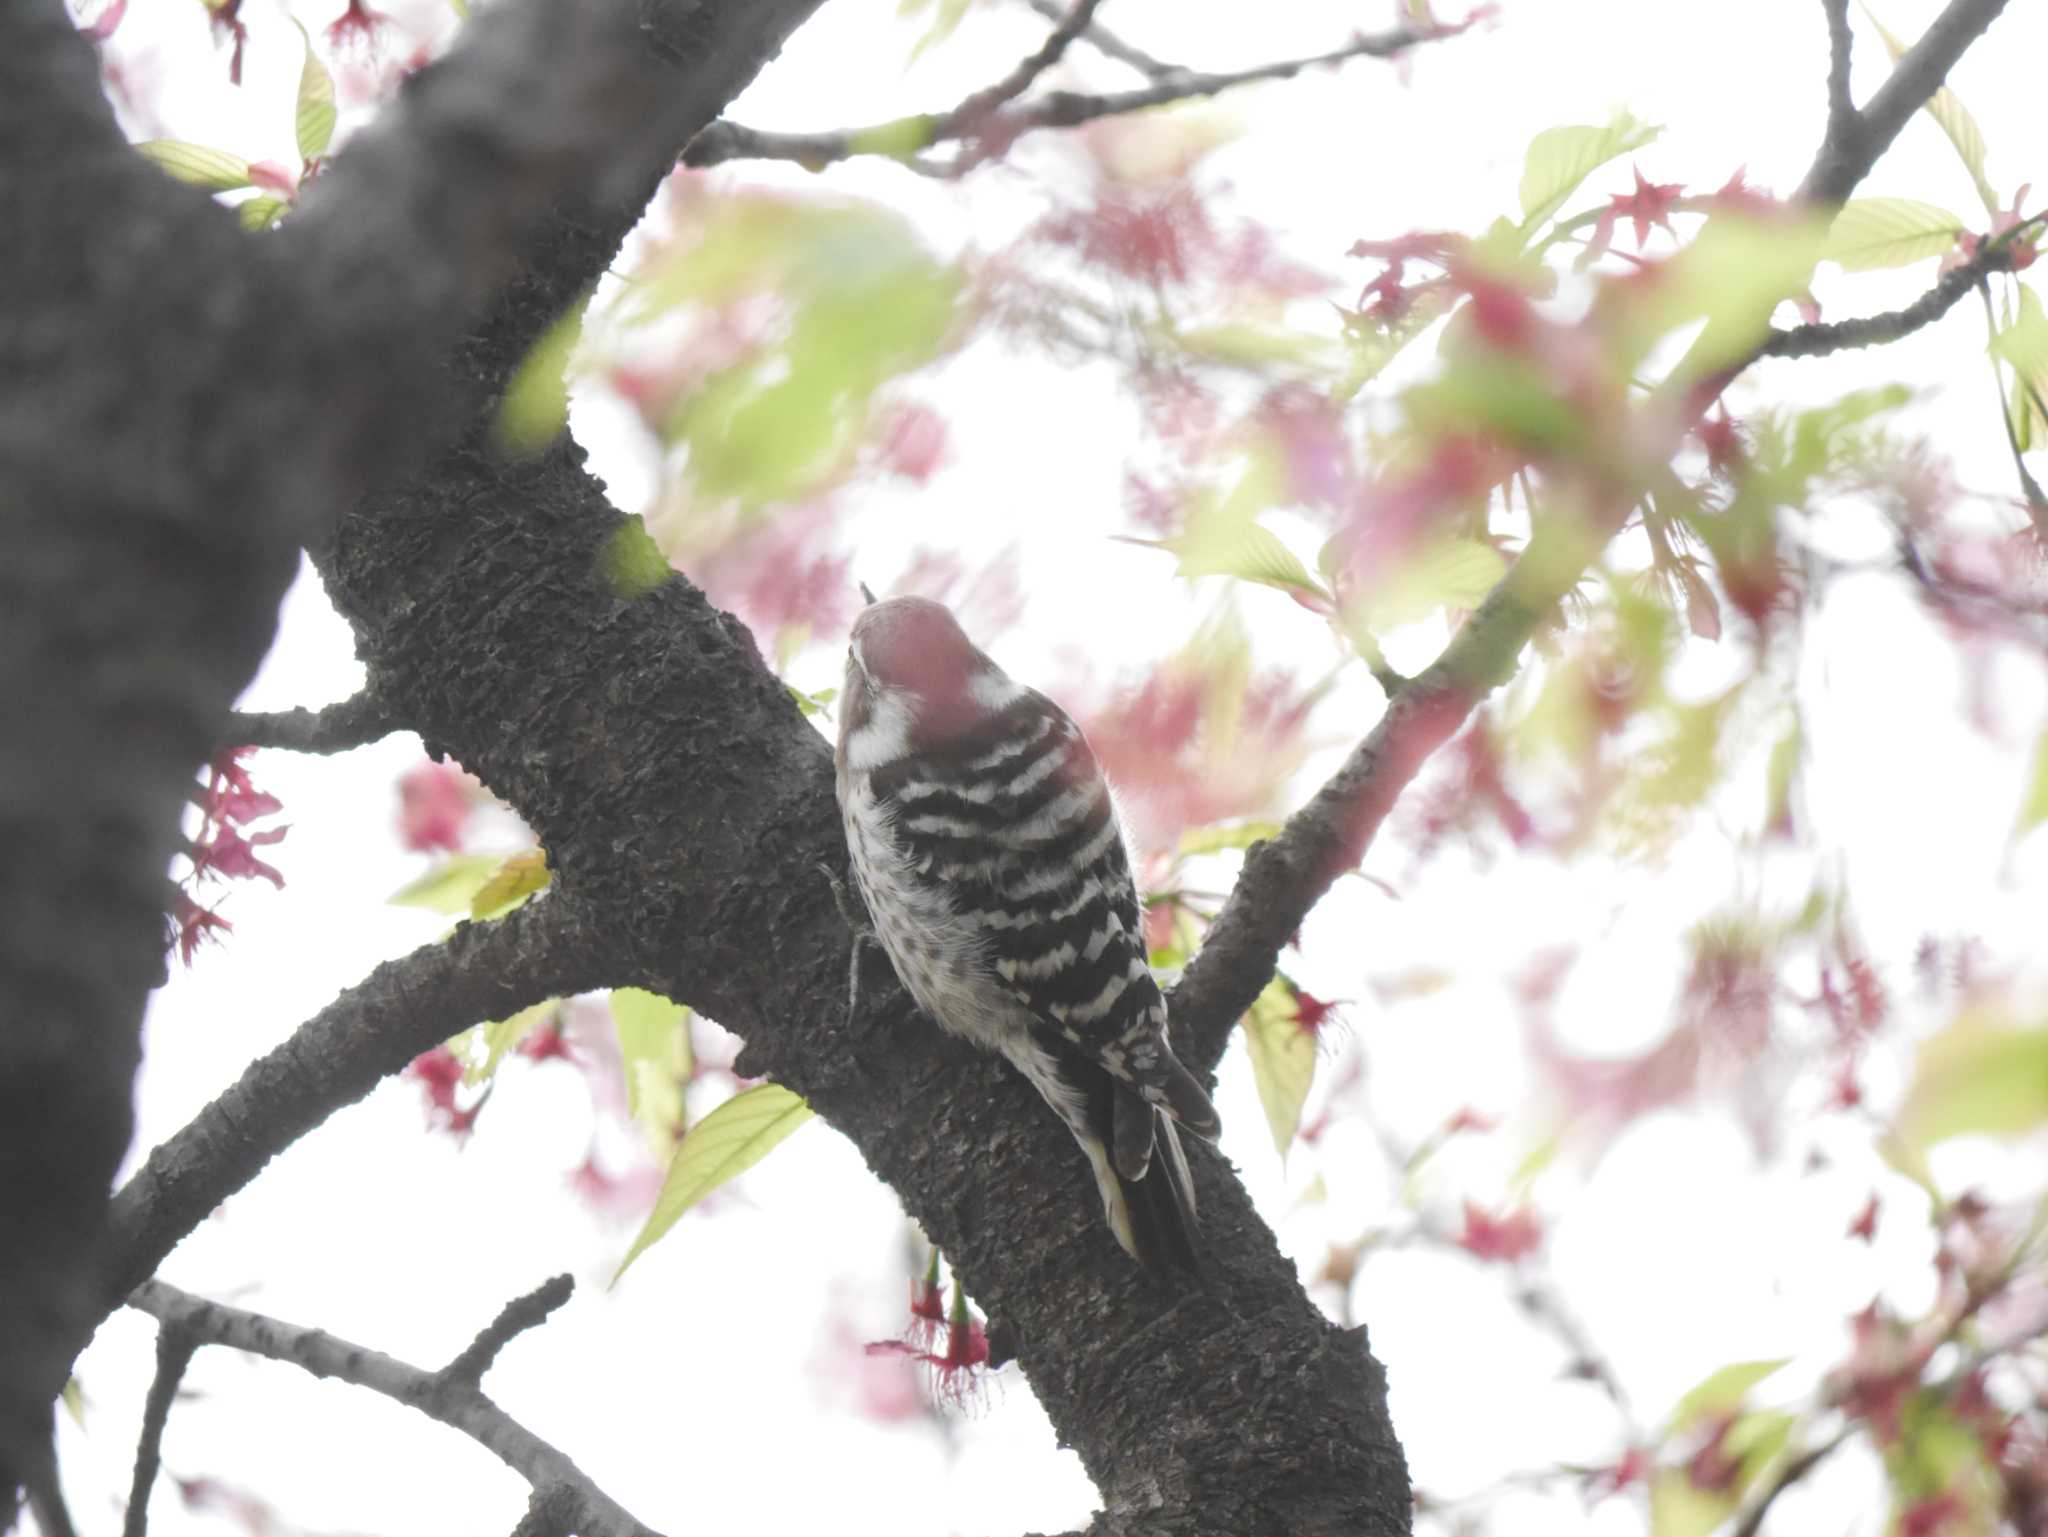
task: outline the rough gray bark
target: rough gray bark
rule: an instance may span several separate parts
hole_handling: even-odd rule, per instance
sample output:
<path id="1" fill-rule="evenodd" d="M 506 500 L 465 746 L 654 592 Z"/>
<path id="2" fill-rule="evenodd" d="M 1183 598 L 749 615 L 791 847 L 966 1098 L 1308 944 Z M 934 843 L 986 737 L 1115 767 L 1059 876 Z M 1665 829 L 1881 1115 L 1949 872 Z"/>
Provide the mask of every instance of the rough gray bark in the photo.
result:
<path id="1" fill-rule="evenodd" d="M 846 871 L 827 748 L 741 629 L 678 576 L 639 598 L 620 598 L 604 575 L 603 551 L 633 526 L 606 502 L 569 444 L 522 464 L 499 461 L 477 436 L 403 491 L 368 500 L 317 557 L 336 603 L 355 627 L 362 655 L 431 745 L 455 755 L 534 825 L 557 873 L 555 892 L 616 948 L 615 982 L 649 986 L 702 1009 L 748 1041 L 740 1070 L 786 1082 L 855 1143 L 954 1263 L 1007 1335 L 1062 1438 L 1083 1456 L 1116 1531 L 1393 1533 L 1407 1529 L 1408 1482 L 1385 1408 L 1384 1380 L 1362 1341 L 1320 1316 L 1222 1160 L 1204 1151 L 1195 1160 L 1205 1233 L 1218 1262 L 1216 1295 L 1172 1297 L 1153 1288 L 1115 1246 L 1087 1198 L 1086 1166 L 1025 1084 L 1000 1064 L 941 1038 L 875 970 L 853 1023 L 844 1022 L 847 934 L 818 863 Z"/>
<path id="2" fill-rule="evenodd" d="M 410 471 L 467 414 L 440 372 L 452 346 L 537 240 L 552 206 L 566 195 L 623 210 L 755 71 L 817 0 L 497 4 L 479 16 L 450 60 L 415 77 L 389 122 L 341 157 L 300 217 L 274 239 L 251 240 L 209 196 L 171 182 L 126 147 L 100 91 L 94 57 L 57 0 L 14 0 L 0 8 L 0 629 L 0 1081 L 0 1490 L 48 1482 L 48 1407 L 97 1315 L 108 1182 L 131 1134 L 130 1096 L 143 1000 L 162 974 L 167 871 L 195 770 L 218 740 L 223 714 L 266 650 L 299 549 L 369 487 Z"/>

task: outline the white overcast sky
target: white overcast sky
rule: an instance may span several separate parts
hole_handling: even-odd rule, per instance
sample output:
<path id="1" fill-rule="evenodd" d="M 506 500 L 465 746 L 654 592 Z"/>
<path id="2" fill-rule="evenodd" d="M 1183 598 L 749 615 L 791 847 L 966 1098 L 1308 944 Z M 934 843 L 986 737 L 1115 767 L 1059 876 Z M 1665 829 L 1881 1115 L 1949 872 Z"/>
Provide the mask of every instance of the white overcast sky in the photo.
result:
<path id="1" fill-rule="evenodd" d="M 166 1279 L 431 1366 L 448 1357 L 507 1299 L 560 1269 L 578 1276 L 576 1300 L 505 1353 L 488 1388 L 656 1529 L 937 1536 L 1067 1529 L 1087 1520 L 1093 1493 L 1011 1370 L 987 1410 L 950 1426 L 870 1424 L 830 1368 L 836 1331 L 877 1339 L 901 1328 L 899 1207 L 837 1134 L 812 1125 L 751 1174 L 716 1215 L 690 1219 L 606 1292 L 630 1231 L 587 1218 L 564 1185 L 589 1139 L 588 1096 L 572 1073 L 515 1062 L 466 1147 L 424 1132 L 417 1090 L 390 1082 L 293 1148 L 169 1258 Z M 1478 230 L 1513 205 L 1523 148 L 1537 130 L 1629 108 L 1667 131 L 1635 159 L 1649 178 L 1711 189 L 1742 165 L 1754 184 L 1789 192 L 1819 141 L 1826 50 L 1820 5 L 1803 0 L 1505 0 L 1499 26 L 1413 54 L 1403 73 L 1369 61 L 1233 99 L 1247 132 L 1207 169 L 1304 259 L 1336 270 L 1350 241 L 1426 228 Z M 1841 1145 L 1839 1173 L 1793 1181 L 1722 1122 L 1657 1118 L 1614 1147 L 1555 1234 L 1554 1274 L 1656 1422 L 1689 1384 L 1732 1358 L 1795 1355 L 1787 1392 L 1812 1384 L 1851 1312 L 1887 1283 L 1905 1306 L 1923 1300 L 1924 1235 L 1907 1216 L 1846 1261 L 1834 1239 L 1873 1184 L 1867 1146 Z M 1415 1137 L 1461 1104 L 1512 1111 L 1527 1085 L 1495 951 L 1514 962 L 1552 939 L 1596 941 L 1561 1021 L 1575 1043 L 1622 1052 L 1662 1030 L 1681 928 L 1732 890 L 1731 861 L 1711 841 L 1646 879 L 1506 857 L 1482 878 L 1453 861 L 1410 882 L 1398 852 L 1367 868 L 1403 885 L 1397 902 L 1353 882 L 1310 921 L 1302 979 L 1326 995 L 1366 1000 L 1373 977 L 1440 964 L 1462 979 L 1431 999 L 1351 1011 L 1397 1131 Z M 2024 952 L 2040 849 L 2006 849 L 2025 743 L 2045 710 L 2039 670 L 2001 675 L 2016 741 L 1992 745 L 1961 730 L 1954 656 L 1890 585 L 1848 583 L 1813 628 L 1809 683 L 1819 710 L 1814 787 L 1875 952 L 1898 965 L 1925 930 L 1982 932 L 1995 953 Z M 1213 593 L 1180 590 L 1160 556 L 1101 540 L 1136 416 L 1111 379 L 989 347 L 944 376 L 954 460 L 926 489 L 878 492 L 862 511 L 862 563 L 879 586 L 917 542 L 1016 548 L 1030 607 L 999 657 L 1023 677 L 1049 678 L 1077 649 L 1114 675 L 1172 647 Z M 330 761 L 260 754 L 258 780 L 287 803 L 286 890 L 239 886 L 225 909 L 237 932 L 159 994 L 150 1016 L 136 1156 L 183 1124 L 239 1071 L 376 962 L 435 938 L 441 920 L 385 900 L 422 865 L 396 843 L 391 782 L 419 753 L 406 736 Z M 215 1350 L 201 1356 L 165 1442 L 168 1468 L 249 1488 L 292 1530 L 401 1536 L 511 1529 L 526 1490 L 477 1446 L 379 1398 Z M 1398 1254 L 1371 1268 L 1354 1301 L 1392 1375 L 1395 1416 L 1419 1483 L 1452 1494 L 1533 1462 L 1613 1459 L 1613 1419 L 1590 1388 L 1556 1385 L 1557 1351 L 1515 1319 L 1505 1274 L 1446 1256 Z M 831 0 L 734 109 L 757 127 L 820 130 L 948 104 L 1034 46 L 1044 23 L 998 3 L 906 76 L 910 30 L 888 0 Z M 288 162 L 298 40 L 275 0 L 250 0 L 249 85 L 230 97 L 196 0 L 135 0 L 115 47 L 157 86 L 158 132 Z M 1928 392 L 1916 410 L 1976 489 L 2010 487 L 1977 314 L 1970 308 L 1884 354 L 1759 368 L 1736 400 L 1818 400 L 1849 387 L 1898 379 Z M 1225 1146 L 1303 1267 L 1382 1212 L 1391 1195 L 1357 1133 L 1279 1165 L 1241 1061 L 1224 1076 Z M 1322 48 L 1387 22 L 1392 6 L 1280 0 L 1252 9 L 1116 0 L 1104 19 L 1161 55 L 1219 69 Z M 127 1484 L 153 1326 L 118 1314 L 81 1361 L 87 1427 L 64 1432 L 67 1485 L 84 1531 L 111 1530 Z M 737 165 L 728 178 L 869 194 L 907 209 L 939 245 L 993 246 L 1039 212 L 1031 180 L 1000 170 L 948 189 L 876 163 L 808 173 Z M 2006 196 L 2041 165 L 2036 62 L 2048 55 L 2043 8 L 2017 3 L 1951 81 L 1986 131 L 1992 182 Z M 264 709 L 345 697 L 359 680 L 345 627 L 303 580 L 247 704 Z M 1972 189 L 1933 125 L 1918 119 L 1864 191 L 1934 200 L 1975 218 Z M 1869 1475 L 1845 1464 L 1786 1502 L 1787 1529 L 1878 1531 Z M 1641 1531 L 1639 1504 L 1505 1503 L 1500 1531 Z M 1445 1161 L 1442 1199 L 1495 1199 L 1520 1152 L 1512 1124 L 1493 1145 Z M 1277 595 L 1251 593 L 1243 607 L 1263 647 L 1321 658 L 1315 624 Z M 598 416 L 588 436 L 620 505 L 639 507 L 650 489 L 645 460 Z M 1925 286 L 1927 270 L 1823 285 L 1830 318 L 1892 306 Z M 1331 749 L 1303 777 L 1304 790 L 1378 709 L 1363 681 L 1317 718 Z M 232 1530 L 159 1490 L 152 1521 L 161 1534 Z M 1940 8 L 1931 0 L 1884 0 L 1883 20 L 1910 37 Z M 1867 96 L 1885 70 L 1875 35 L 1859 27 L 1857 89 Z M 1882 530 L 1849 527 L 1844 551 L 1881 554 Z M 317 33 L 340 2 L 297 7 Z M 830 647 L 804 682 L 830 682 Z M 1594 182 L 1622 191 L 1627 161 Z M 1091 62 L 1083 84 L 1122 83 Z"/>

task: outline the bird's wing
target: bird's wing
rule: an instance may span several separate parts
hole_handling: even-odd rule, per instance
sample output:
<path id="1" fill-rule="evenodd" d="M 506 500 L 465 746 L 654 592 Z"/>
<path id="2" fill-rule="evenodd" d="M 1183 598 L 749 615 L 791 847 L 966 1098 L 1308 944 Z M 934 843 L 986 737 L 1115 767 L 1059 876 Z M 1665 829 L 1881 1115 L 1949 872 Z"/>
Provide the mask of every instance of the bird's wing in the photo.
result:
<path id="1" fill-rule="evenodd" d="M 876 789 L 893 803 L 892 831 L 915 875 L 944 889 L 955 911 L 975 924 L 989 975 L 1049 1030 L 1204 1136 L 1215 1134 L 1214 1109 L 1166 1048 L 1166 1005 L 1147 964 L 1136 887 L 1106 780 L 1079 729 L 1062 709 L 1034 691 L 1022 690 L 1019 697 L 946 746 L 920 754 L 914 768 L 878 771 Z"/>

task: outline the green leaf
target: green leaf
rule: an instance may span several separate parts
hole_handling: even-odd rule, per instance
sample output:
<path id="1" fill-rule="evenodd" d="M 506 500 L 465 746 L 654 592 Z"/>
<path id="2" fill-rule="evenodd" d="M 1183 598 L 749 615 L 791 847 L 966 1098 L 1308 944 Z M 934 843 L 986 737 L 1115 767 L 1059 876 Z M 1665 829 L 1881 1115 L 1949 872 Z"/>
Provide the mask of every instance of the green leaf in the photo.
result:
<path id="1" fill-rule="evenodd" d="M 1808 287 L 1826 237 L 1818 220 L 1760 220 L 1735 212 L 1724 212 L 1709 220 L 1666 267 L 1662 281 L 1650 287 L 1630 318 L 1633 355 L 1625 357 L 1622 365 L 1633 369 L 1664 334 L 1703 319 L 1707 328 L 1689 350 L 1690 368 L 1712 368 L 1740 359 L 1765 338 L 1771 315 L 1778 305 Z"/>
<path id="2" fill-rule="evenodd" d="M 624 1068 L 630 1118 L 670 1145 L 684 1121 L 684 1087 L 689 1077 L 693 1060 L 688 1008 L 652 992 L 636 988 L 615 988 L 609 1001 Z"/>
<path id="3" fill-rule="evenodd" d="M 1838 264 L 1847 272 L 1904 266 L 1949 251 L 1964 228 L 1962 219 L 1942 208 L 1915 200 L 1898 198 L 1854 199 L 1843 205 L 1831 226 L 1820 256 Z"/>
<path id="4" fill-rule="evenodd" d="M 515 370 L 501 400 L 494 427 L 497 444 L 513 457 L 526 457 L 544 450 L 567 425 L 569 402 L 568 374 L 571 358 L 580 339 L 591 295 L 587 293 L 549 326 Z"/>
<path id="5" fill-rule="evenodd" d="M 1385 631 L 1419 620 L 1443 608 L 1474 609 L 1506 574 L 1506 560 L 1489 544 L 1470 538 L 1448 538 L 1420 550 L 1383 575 L 1363 605 L 1353 605 L 1354 615 L 1372 631 Z"/>
<path id="6" fill-rule="evenodd" d="M 1650 1489 L 1650 1529 L 1653 1537 L 1707 1537 L 1734 1514 L 1738 1502 L 1726 1493 L 1698 1488 L 1683 1468 L 1659 1469 L 1653 1477 Z"/>
<path id="7" fill-rule="evenodd" d="M 1301 1114 L 1315 1070 L 1316 1036 L 1301 1026 L 1293 991 L 1278 975 L 1270 981 L 1244 1017 L 1243 1031 L 1257 1089 L 1278 1152 L 1284 1161 L 1300 1125 Z"/>
<path id="8" fill-rule="evenodd" d="M 336 96 L 334 80 L 316 53 L 306 28 L 294 18 L 304 42 L 304 59 L 297 97 L 295 123 L 297 146 L 303 160 L 311 161 L 324 154 L 330 144 L 337 119 Z"/>
<path id="9" fill-rule="evenodd" d="M 1742 1415 L 1729 1426 L 1721 1442 L 1722 1451 L 1740 1463 L 1730 1488 L 1705 1490 L 1694 1483 L 1685 1467 L 1660 1468 L 1651 1481 L 1651 1529 L 1654 1537 L 1703 1537 L 1721 1527 L 1739 1509 L 1742 1496 L 1784 1452 L 1796 1423 L 1794 1416 L 1778 1410 Z"/>
<path id="10" fill-rule="evenodd" d="M 814 694 L 808 694 L 792 685 L 788 690 L 804 717 L 809 717 L 819 714 L 837 697 L 837 688 L 828 688 L 820 690 Z"/>
<path id="11" fill-rule="evenodd" d="M 1720 1418 L 1739 1409 L 1752 1389 L 1784 1367 L 1791 1358 L 1731 1363 L 1714 1371 L 1680 1398 L 1670 1418 L 1668 1433 L 1677 1433 L 1703 1421 Z"/>
<path id="12" fill-rule="evenodd" d="M 1984 172 L 1987 148 L 1980 129 L 1974 119 L 1951 89 L 1944 85 L 1924 104 L 1924 108 L 1934 119 L 1948 137 L 1972 178 L 1973 184 L 1987 212 L 1995 217 L 2001 212 L 1996 195 Z"/>
<path id="13" fill-rule="evenodd" d="M 899 0 L 898 16 L 907 18 L 929 9 L 933 12 L 931 22 L 920 36 L 909 57 L 913 63 L 928 50 L 945 42 L 954 32 L 968 10 L 971 0 Z"/>
<path id="14" fill-rule="evenodd" d="M 560 1010 L 560 999 L 549 999 L 530 1006 L 501 1021 L 486 1022 L 477 1028 L 477 1036 L 484 1053 L 481 1060 L 469 1062 L 462 1077 L 465 1084 L 473 1086 L 491 1080 L 505 1055 Z"/>
<path id="15" fill-rule="evenodd" d="M 244 200 L 234 205 L 236 214 L 243 228 L 251 232 L 260 232 L 273 226 L 290 206 L 284 199 L 273 196 L 263 195 Z"/>
<path id="16" fill-rule="evenodd" d="M 1742 1468 L 1737 1486 L 1745 1489 L 1785 1452 L 1798 1422 L 1796 1415 L 1782 1410 L 1767 1410 L 1742 1414 L 1731 1427 L 1723 1443 L 1727 1450 L 1741 1459 Z"/>
<path id="17" fill-rule="evenodd" d="M 1792 789 L 1804 751 L 1803 724 L 1796 714 L 1773 746 L 1766 767 L 1767 796 L 1765 822 L 1767 828 L 1786 829 L 1790 827 Z"/>
<path id="18" fill-rule="evenodd" d="M 2009 409 L 2015 438 L 2022 453 L 2048 444 L 2048 346 L 2048 318 L 2038 293 L 2029 284 L 2017 283 L 2016 308 L 2007 324 L 1995 330 L 1988 349 L 1996 359 L 2010 366 L 2014 376 Z"/>
<path id="19" fill-rule="evenodd" d="M 1197 510 L 1181 533 L 1167 539 L 1155 540 L 1125 537 L 1122 541 L 1172 552 L 1178 559 L 1176 575 L 1190 580 L 1218 574 L 1300 595 L 1322 610 L 1334 610 L 1334 599 L 1290 549 L 1277 536 L 1250 517 L 1238 514 L 1230 505 L 1242 490 L 1247 501 L 1263 500 L 1246 483 L 1264 477 L 1249 469 L 1222 506 Z"/>
<path id="20" fill-rule="evenodd" d="M 1524 236 L 1551 217 L 1594 170 L 1620 156 L 1651 143 L 1662 131 L 1621 111 L 1604 127 L 1577 125 L 1555 127 L 1539 133 L 1528 146 L 1518 195 L 1524 216 L 1521 230 Z"/>
<path id="21" fill-rule="evenodd" d="M 1191 828 L 1184 831 L 1177 846 L 1177 856 L 1187 857 L 1249 847 L 1255 843 L 1272 839 L 1283 830 L 1281 824 L 1267 821 L 1249 821 L 1235 824 Z"/>
<path id="22" fill-rule="evenodd" d="M 1963 162 L 1988 213 L 1995 216 L 2002 210 L 1985 174 L 1987 148 L 1978 125 L 1950 88 L 1943 84 L 1922 106 L 1942 129 Z M 1892 60 L 1896 63 L 1907 51 L 1906 45 L 1880 22 L 1866 4 L 1861 9 L 1879 33 Z"/>
<path id="23" fill-rule="evenodd" d="M 534 848 L 518 852 L 504 858 L 472 895 L 469 917 L 480 921 L 495 918 L 522 904 L 531 896 L 549 885 L 551 878 L 544 850 Z"/>
<path id="24" fill-rule="evenodd" d="M 1567 1136 L 1564 1128 L 1557 1128 L 1535 1138 L 1511 1172 L 1508 1182 L 1510 1188 L 1519 1194 L 1525 1194 L 1538 1178 L 1554 1164 L 1567 1145 Z"/>
<path id="25" fill-rule="evenodd" d="M 651 1215 L 612 1278 L 614 1285 L 635 1258 L 668 1232 L 682 1215 L 699 1200 L 755 1164 L 812 1116 L 811 1108 L 795 1093 L 772 1082 L 762 1082 L 728 1099 L 690 1129 L 676 1149 Z"/>
<path id="26" fill-rule="evenodd" d="M 674 574 L 674 570 L 638 515 L 623 515 L 601 547 L 599 561 L 603 579 L 617 597 L 627 600 L 637 599 L 658 588 Z"/>
<path id="27" fill-rule="evenodd" d="M 874 206 L 800 204 L 758 198 L 731 200 L 707 217 L 697 236 L 652 267 L 622 306 L 627 323 L 644 322 L 682 305 L 719 306 L 744 298 L 771 301 L 779 323 L 762 327 L 763 342 L 692 389 L 662 426 L 665 437 L 687 450 L 687 475 L 702 496 L 754 505 L 806 495 L 845 472 L 866 433 L 872 397 L 890 379 L 930 361 L 952 342 L 963 280 L 956 267 L 935 261 L 903 218 Z"/>
<path id="28" fill-rule="evenodd" d="M 184 141 L 154 140 L 135 144 L 135 150 L 155 163 L 176 180 L 212 191 L 234 190 L 252 185 L 249 161 L 223 151 Z"/>
<path id="29" fill-rule="evenodd" d="M 931 144 L 931 120 L 921 115 L 913 115 L 877 125 L 855 132 L 848 140 L 848 147 L 852 154 L 873 154 L 901 160 L 909 160 Z"/>
<path id="30" fill-rule="evenodd" d="M 499 856 L 482 854 L 455 854 L 440 860 L 423 874 L 404 886 L 389 899 L 392 904 L 417 907 L 449 915 L 469 915 L 475 895 L 498 869 L 502 861 Z"/>
<path id="31" fill-rule="evenodd" d="M 1997 1454 L 1988 1446 L 1981 1430 L 1956 1412 L 1963 1394 L 1947 1400 L 1937 1391 L 1917 1391 L 1906 1395 L 1898 1413 L 1898 1439 L 1888 1448 L 1885 1460 L 1895 1509 L 1950 1492 L 1962 1497 L 1955 1521 L 1940 1523 L 1948 1532 L 1973 1534 L 2015 1530 L 1996 1519 L 2005 1506 L 1997 1493 L 2003 1485 Z"/>
<path id="32" fill-rule="evenodd" d="M 2034 1132 L 2048 1122 L 2048 1025 L 2018 1025 L 1989 1005 L 1973 1005 L 1919 1048 L 1912 1079 L 1885 1151 L 1910 1175 L 1927 1185 L 1926 1153 L 1938 1143 L 1964 1135 L 2016 1136 Z"/>
<path id="33" fill-rule="evenodd" d="M 2044 728 L 2035 745 L 2029 775 L 2028 786 L 2011 837 L 2016 842 L 2048 819 L 2048 728 Z"/>
<path id="34" fill-rule="evenodd" d="M 1528 357 L 1506 355 L 1482 343 L 1474 347 L 1472 332 L 1461 333 L 1455 323 L 1445 334 L 1449 365 L 1439 376 L 1407 390 L 1402 399 L 1411 428 L 1433 441 L 1476 428 L 1489 430 L 1534 454 L 1572 454 L 1579 451 L 1588 431 L 1580 405 L 1561 395 L 1555 378 Z"/>

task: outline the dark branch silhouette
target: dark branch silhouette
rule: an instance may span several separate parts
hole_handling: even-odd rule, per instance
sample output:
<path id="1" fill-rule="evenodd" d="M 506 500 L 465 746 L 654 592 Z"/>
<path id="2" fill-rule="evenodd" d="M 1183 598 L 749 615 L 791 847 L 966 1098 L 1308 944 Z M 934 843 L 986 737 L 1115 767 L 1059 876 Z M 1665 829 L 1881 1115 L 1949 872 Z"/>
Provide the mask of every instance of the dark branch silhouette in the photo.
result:
<path id="1" fill-rule="evenodd" d="M 565 1454 L 520 1424 L 483 1393 L 474 1379 L 448 1368 L 432 1373 L 314 1328 L 288 1324 L 264 1315 L 200 1299 L 154 1279 L 139 1286 L 127 1300 L 130 1305 L 161 1320 L 165 1327 L 198 1344 L 221 1345 L 296 1366 L 316 1377 L 337 1379 L 378 1393 L 469 1436 L 526 1479 L 581 1537 L 658 1537 L 610 1498 Z M 549 1286 L 565 1291 L 560 1279 Z"/>
<path id="2" fill-rule="evenodd" d="M 162 1439 L 183 1375 L 200 1341 L 188 1330 L 167 1320 L 159 1329 L 157 1341 L 157 1366 L 145 1403 L 130 1494 L 123 1522 L 123 1537 L 145 1537 L 148 1503 L 160 1467 Z"/>
<path id="3" fill-rule="evenodd" d="M 1182 71 L 1182 67 L 1164 61 L 1138 48 L 1097 21 L 1091 21 L 1081 34 L 1082 40 L 1105 57 L 1124 64 L 1149 78 L 1156 80 Z M 1023 0 L 1030 9 L 1049 20 L 1059 21 L 1066 12 L 1057 0 Z"/>
<path id="4" fill-rule="evenodd" d="M 565 1274 L 553 1277 L 532 1292 L 511 1301 L 465 1350 L 438 1373 L 445 1380 L 477 1385 L 505 1346 L 519 1334 L 538 1326 L 570 1299 L 574 1290 L 573 1278 Z"/>
<path id="5" fill-rule="evenodd" d="M 1837 322 L 1814 322 L 1772 333 L 1759 351 L 1759 356 L 1796 358 L 1820 355 L 1894 342 L 1943 318 L 1990 273 L 2013 271 L 2020 255 L 2014 247 L 2014 237 L 2022 238 L 2043 221 L 2037 218 L 1987 242 L 1975 256 L 1943 274 L 1925 295 L 1899 310 Z"/>
<path id="6" fill-rule="evenodd" d="M 1831 90 L 1828 128 L 1822 146 L 1800 189 L 1799 197 L 1818 207 L 1844 202 L 1914 114 L 1938 91 L 1955 63 L 2005 8 L 2006 0 L 1952 0 L 1917 43 L 1899 59 L 1885 85 L 1860 109 L 1842 107 L 1847 86 L 1845 65 L 1839 94 Z M 1831 57 L 1830 79 L 1836 75 Z"/>
<path id="7" fill-rule="evenodd" d="M 1403 27 L 1361 38 L 1326 52 L 1228 72 L 1173 71 L 1138 89 L 1095 95 L 1054 90 L 1012 106 L 975 107 L 980 92 L 945 113 L 913 115 L 863 127 L 820 133 L 774 133 L 722 120 L 700 134 L 683 157 L 686 165 L 702 168 L 737 159 L 781 159 L 815 167 L 859 156 L 884 156 L 925 174 L 951 177 L 966 173 L 1028 132 L 1072 126 L 1185 100 L 1210 97 L 1249 84 L 1290 78 L 1312 68 L 1336 66 L 1359 57 L 1391 58 L 1422 44 L 1451 37 L 1467 29 L 1470 22 L 1436 27 Z M 933 145 L 959 141 L 963 147 L 951 159 L 935 159 L 923 153 Z"/>

